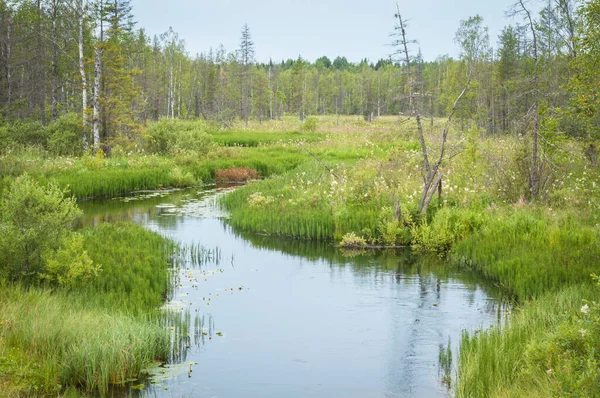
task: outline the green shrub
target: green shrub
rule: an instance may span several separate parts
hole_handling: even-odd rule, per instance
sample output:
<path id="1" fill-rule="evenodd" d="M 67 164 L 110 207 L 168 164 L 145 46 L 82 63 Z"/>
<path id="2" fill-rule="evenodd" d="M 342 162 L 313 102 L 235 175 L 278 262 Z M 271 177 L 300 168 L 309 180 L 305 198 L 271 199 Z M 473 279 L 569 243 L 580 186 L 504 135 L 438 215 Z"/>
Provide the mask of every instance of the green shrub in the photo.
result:
<path id="1" fill-rule="evenodd" d="M 37 146 L 46 148 L 48 135 L 47 130 L 40 122 L 23 120 L 18 120 L 9 124 L 0 125 L 0 150 L 6 151 L 17 147 L 30 146 Z"/>
<path id="2" fill-rule="evenodd" d="M 483 216 L 474 210 L 467 209 L 443 208 L 435 214 L 431 222 L 425 222 L 421 224 L 416 224 L 411 228 L 412 240 L 412 245 L 415 250 L 419 251 L 445 253 L 449 251 L 455 243 L 464 239 L 483 225 Z"/>
<path id="3" fill-rule="evenodd" d="M 178 188 L 186 187 L 198 184 L 198 182 L 194 176 L 188 171 L 182 171 L 180 168 L 176 167 L 171 170 L 169 175 L 170 181 L 170 186 Z"/>
<path id="4" fill-rule="evenodd" d="M 344 235 L 340 243 L 341 246 L 348 247 L 357 247 L 366 246 L 367 244 L 366 240 L 363 238 L 357 235 L 353 232 Z"/>
<path id="5" fill-rule="evenodd" d="M 83 129 L 81 117 L 73 112 L 60 117 L 59 119 L 51 123 L 47 128 L 48 136 L 48 149 L 52 154 L 62 156 L 82 156 L 84 149 L 83 138 Z"/>
<path id="6" fill-rule="evenodd" d="M 74 198 L 65 198 L 65 192 L 52 184 L 45 187 L 39 185 L 29 176 L 25 174 L 16 179 L 6 191 L 0 203 L 0 274 L 10 279 L 32 279 L 45 272 L 45 264 L 44 257 L 50 252 L 58 249 L 68 233 L 73 221 L 81 215 Z"/>
<path id="7" fill-rule="evenodd" d="M 318 118 L 314 116 L 309 116 L 311 117 L 306 118 L 302 126 L 302 130 L 305 132 L 313 133 L 317 131 L 318 125 Z"/>
<path id="8" fill-rule="evenodd" d="M 98 265 L 94 264 L 84 249 L 84 240 L 82 235 L 74 233 L 65 237 L 61 247 L 57 250 L 48 253 L 45 259 L 46 263 L 46 267 L 44 273 L 40 276 L 44 279 L 52 283 L 67 287 L 80 286 L 84 283 L 98 276 L 102 268 Z"/>
<path id="9" fill-rule="evenodd" d="M 157 122 L 149 125 L 147 135 L 146 146 L 150 153 L 176 155 L 181 153 L 192 152 L 199 154 L 204 154 L 209 150 L 211 141 L 210 136 L 206 133 L 204 124 L 200 122 L 182 121 L 162 118 Z"/>

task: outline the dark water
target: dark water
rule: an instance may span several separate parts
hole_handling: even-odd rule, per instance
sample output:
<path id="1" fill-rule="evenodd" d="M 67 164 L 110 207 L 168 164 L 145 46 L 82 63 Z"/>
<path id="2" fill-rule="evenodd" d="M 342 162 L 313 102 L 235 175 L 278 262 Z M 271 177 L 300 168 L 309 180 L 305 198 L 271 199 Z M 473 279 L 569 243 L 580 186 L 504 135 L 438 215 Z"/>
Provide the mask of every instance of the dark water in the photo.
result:
<path id="1" fill-rule="evenodd" d="M 188 345 L 181 360 L 153 371 L 154 377 L 141 392 L 129 394 L 150 397 L 432 397 L 449 395 L 448 387 L 442 383 L 438 355 L 450 342 L 455 357 L 461 331 L 487 327 L 496 323 L 502 307 L 491 292 L 471 275 L 454 272 L 437 258 L 419 257 L 407 251 L 368 253 L 346 253 L 329 245 L 238 233 L 228 226 L 221 212 L 215 209 L 215 190 L 179 192 L 137 200 L 83 203 L 85 225 L 129 219 L 183 243 L 199 243 L 205 248 L 199 264 L 178 270 L 181 285 L 168 306 L 183 315 L 190 326 Z"/>

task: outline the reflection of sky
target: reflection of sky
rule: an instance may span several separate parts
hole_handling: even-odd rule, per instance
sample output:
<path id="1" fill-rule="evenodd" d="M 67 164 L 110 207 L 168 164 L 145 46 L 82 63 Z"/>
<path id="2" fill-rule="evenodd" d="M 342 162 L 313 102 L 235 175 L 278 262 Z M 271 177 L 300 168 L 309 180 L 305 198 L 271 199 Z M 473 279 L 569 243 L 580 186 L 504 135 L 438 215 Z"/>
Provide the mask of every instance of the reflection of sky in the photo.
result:
<path id="1" fill-rule="evenodd" d="M 153 388 L 150 396 L 239 397 L 352 397 L 443 396 L 448 394 L 440 383 L 437 364 L 440 345 L 446 345 L 450 336 L 454 352 L 462 330 L 488 325 L 496 320 L 485 293 L 473 283 L 464 284 L 444 270 L 440 272 L 414 258 L 387 256 L 361 256 L 351 259 L 340 256 L 339 249 L 316 244 L 311 259 L 288 252 L 268 248 L 261 242 L 254 244 L 236 234 L 221 220 L 184 216 L 163 216 L 152 207 L 139 212 L 127 210 L 135 221 L 183 243 L 199 243 L 208 248 L 219 247 L 222 253 L 219 266 L 207 264 L 205 271 L 221 268 L 222 272 L 204 277 L 200 270 L 183 271 L 184 276 L 192 273 L 198 282 L 184 278 L 176 298 L 190 313 L 210 320 L 212 340 L 201 339 L 189 349 L 185 360 L 199 363 L 189 378 L 185 371 L 171 381 Z M 293 246 L 303 253 L 308 249 L 300 244 Z M 212 333 L 223 332 L 222 338 Z"/>

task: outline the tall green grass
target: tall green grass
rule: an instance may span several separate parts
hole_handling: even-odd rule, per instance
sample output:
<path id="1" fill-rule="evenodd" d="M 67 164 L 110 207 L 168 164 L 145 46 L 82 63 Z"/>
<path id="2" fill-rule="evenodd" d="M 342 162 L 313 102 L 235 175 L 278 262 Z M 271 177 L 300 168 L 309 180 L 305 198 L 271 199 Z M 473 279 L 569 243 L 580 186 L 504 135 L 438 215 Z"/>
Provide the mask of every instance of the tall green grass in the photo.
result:
<path id="1" fill-rule="evenodd" d="M 522 300 L 552 291 L 557 291 L 568 285 L 582 283 L 591 283 L 590 274 L 600 272 L 600 232 L 596 226 L 586 225 L 585 221 L 567 210 L 549 216 L 544 209 L 529 208 L 531 209 L 518 209 L 500 210 L 487 214 L 480 230 L 469 235 L 455 244 L 452 251 L 452 256 L 458 263 L 476 270 L 488 278 L 495 281 L 507 292 Z"/>
<path id="2" fill-rule="evenodd" d="M 565 328 L 572 324 L 585 298 L 593 297 L 597 294 L 589 285 L 578 285 L 563 289 L 557 293 L 546 294 L 533 301 L 525 303 L 513 312 L 505 323 L 484 331 L 473 333 L 464 333 L 460 344 L 457 395 L 461 397 L 547 397 L 568 395 L 574 392 L 562 390 L 556 379 L 561 376 L 561 366 L 555 367 L 549 359 L 555 354 L 552 350 L 560 351 L 569 347 L 557 345 L 550 349 L 545 345 L 562 333 Z M 586 395 L 571 394 L 575 396 L 588 396 Z M 563 362 L 564 367 L 571 365 Z"/>
<path id="3" fill-rule="evenodd" d="M 143 314 L 156 309 L 164 302 L 170 287 L 168 271 L 177 248 L 174 243 L 138 225 L 130 223 L 117 223 L 115 224 L 103 224 L 99 226 L 82 230 L 84 246 L 90 257 L 94 262 L 102 267 L 100 274 L 86 288 L 89 299 L 97 304 L 108 308 L 135 314 Z"/>
<path id="4" fill-rule="evenodd" d="M 18 396 L 57 396 L 65 392 L 68 387 L 74 387 L 88 393 L 106 395 L 113 384 L 121 385 L 133 379 L 138 379 L 152 362 L 180 356 L 183 348 L 182 338 L 188 333 L 180 314 L 164 314 L 159 308 L 167 298 L 175 281 L 170 279 L 169 270 L 181 249 L 174 243 L 135 224 L 123 223 L 119 224 L 106 224 L 82 230 L 85 249 L 93 261 L 103 269 L 98 277 L 86 285 L 68 289 L 52 290 L 43 287 L 27 288 L 0 282 L 0 371 L 8 381 L 5 387 Z"/>
<path id="5" fill-rule="evenodd" d="M 164 327 L 156 320 L 145 319 L 88 305 L 85 295 L 3 285 L 0 288 L 0 318 L 3 323 L 0 327 L 0 361 L 6 377 L 11 377 L 25 397 L 29 394 L 54 395 L 62 392 L 65 386 L 76 386 L 88 392 L 97 391 L 104 395 L 112 384 L 121 384 L 132 378 L 136 379 L 153 360 L 168 357 L 170 345 L 170 338 Z M 12 353 L 17 352 L 17 361 L 6 360 Z"/>

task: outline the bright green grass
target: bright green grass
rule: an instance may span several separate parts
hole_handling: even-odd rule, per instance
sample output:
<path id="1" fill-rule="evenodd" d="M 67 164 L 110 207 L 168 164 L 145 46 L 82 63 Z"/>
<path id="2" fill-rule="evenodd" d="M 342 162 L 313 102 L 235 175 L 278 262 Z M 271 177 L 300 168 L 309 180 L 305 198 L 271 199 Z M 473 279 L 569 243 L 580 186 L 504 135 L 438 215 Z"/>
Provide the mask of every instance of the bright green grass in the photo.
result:
<path id="1" fill-rule="evenodd" d="M 561 367 L 556 367 L 549 361 L 553 353 L 544 346 L 565 328 L 573 324 L 584 298 L 594 297 L 597 293 L 587 284 L 565 288 L 556 293 L 546 294 L 531 302 L 526 302 L 512 313 L 507 324 L 495 327 L 488 330 L 474 333 L 464 333 L 460 345 L 457 393 L 458 397 L 540 397 L 565 396 L 570 392 L 561 389 L 557 380 L 564 376 Z M 554 349 L 568 349 L 557 344 Z M 568 394 L 574 396 L 586 396 L 588 395 Z M 565 368 L 572 364 L 563 363 Z"/>
<path id="2" fill-rule="evenodd" d="M 585 221 L 567 209 L 551 215 L 546 214 L 544 209 L 531 208 L 500 210 L 487 214 L 480 230 L 468 236 L 454 245 L 452 253 L 455 260 L 478 271 L 486 277 L 497 282 L 506 292 L 515 296 L 522 300 L 541 295 L 547 292 L 559 290 L 568 285 L 591 282 L 590 274 L 600 272 L 600 231 L 597 226 L 587 225 Z"/>
<path id="3" fill-rule="evenodd" d="M 9 380 L 12 389 L 22 396 L 54 396 L 64 391 L 65 386 L 78 387 L 88 392 L 96 391 L 105 394 L 111 384 L 120 384 L 131 378 L 137 378 L 153 360 L 168 357 L 170 346 L 170 339 L 167 330 L 156 320 L 144 319 L 88 305 L 85 296 L 74 293 L 56 292 L 3 285 L 0 288 L 0 319 L 3 323 L 0 327 L 0 374 Z"/>
<path id="4" fill-rule="evenodd" d="M 86 251 L 94 262 L 102 267 L 100 275 L 87 286 L 79 286 L 70 290 L 47 290 L 41 287 L 29 289 L 0 283 L 0 377 L 0 385 L 16 396 L 57 396 L 66 392 L 68 388 L 77 388 L 84 392 L 106 394 L 111 385 L 124 383 L 130 379 L 137 379 L 154 360 L 168 358 L 173 347 L 179 347 L 179 336 L 170 332 L 159 306 L 164 302 L 170 289 L 169 265 L 176 248 L 175 244 L 135 224 L 107 224 L 83 230 Z M 167 322 L 177 326 L 177 315 Z"/>
<path id="5" fill-rule="evenodd" d="M 296 141 L 312 142 L 322 140 L 326 134 L 318 133 L 303 133 L 296 131 L 259 131 L 237 130 L 214 130 L 208 132 L 213 142 L 225 146 L 258 147 L 256 146 L 278 143 L 290 143 Z"/>
<path id="6" fill-rule="evenodd" d="M 102 270 L 99 276 L 87 287 L 86 291 L 91 301 L 100 306 L 136 314 L 143 314 L 156 309 L 165 301 L 170 288 L 168 271 L 175 248 L 174 243 L 136 224 L 128 223 L 117 223 L 115 224 L 103 224 L 99 226 L 83 230 L 85 249 L 95 264 L 101 265 Z"/>

